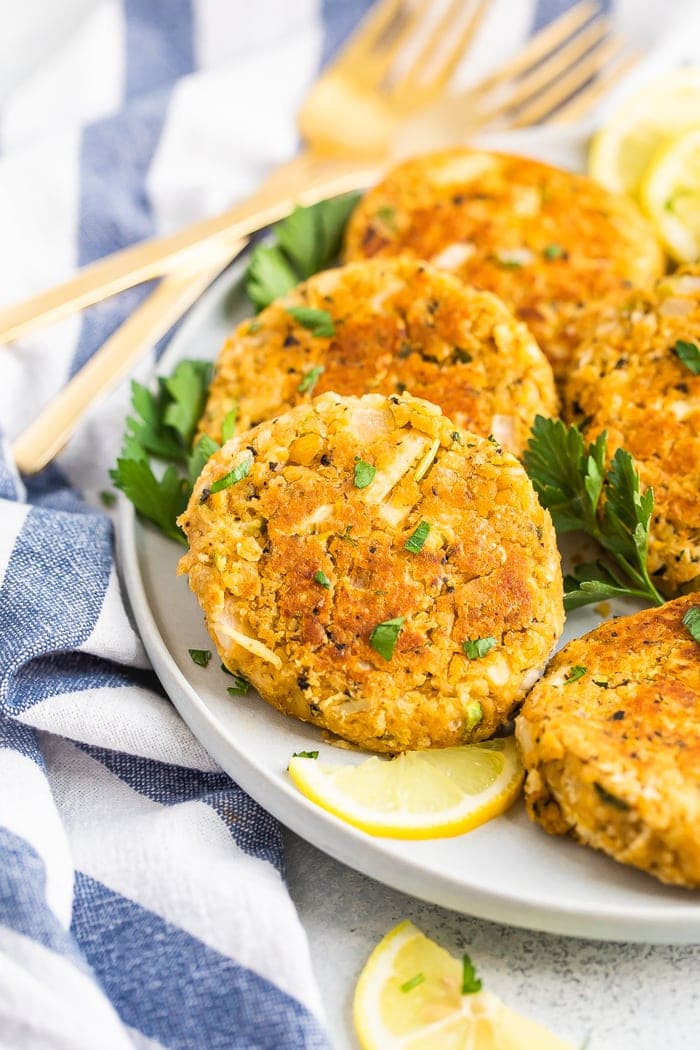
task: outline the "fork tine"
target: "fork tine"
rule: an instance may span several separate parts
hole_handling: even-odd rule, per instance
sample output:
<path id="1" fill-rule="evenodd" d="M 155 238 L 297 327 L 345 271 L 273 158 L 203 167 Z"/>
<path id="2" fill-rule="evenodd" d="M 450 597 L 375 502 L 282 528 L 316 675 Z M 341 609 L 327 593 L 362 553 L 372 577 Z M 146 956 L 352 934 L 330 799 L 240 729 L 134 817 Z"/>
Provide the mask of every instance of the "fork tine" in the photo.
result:
<path id="1" fill-rule="evenodd" d="M 449 30 L 464 8 L 464 0 L 450 0 L 449 5 L 413 60 L 410 65 L 392 86 L 392 93 L 397 94 L 420 90 L 425 102 L 438 95 L 449 82 L 480 26 L 488 6 L 489 0 L 476 0 L 466 19 L 463 18 L 461 28 L 446 54 L 440 55 L 440 48 L 449 37 Z M 435 60 L 436 54 L 441 63 L 429 78 L 420 75 L 430 71 L 431 60 Z"/>
<path id="2" fill-rule="evenodd" d="M 366 18 L 362 20 L 348 41 L 335 58 L 331 64 L 333 70 L 339 70 L 346 67 L 355 67 L 362 64 L 371 54 L 384 34 L 398 15 L 405 0 L 380 0 L 372 8 Z"/>
<path id="3" fill-rule="evenodd" d="M 601 12 L 598 4 L 589 0 L 582 0 L 531 38 L 530 42 L 511 60 L 500 67 L 468 90 L 476 95 L 491 89 L 501 82 L 518 76 L 537 64 L 542 58 L 561 45 L 588 21 Z"/>
<path id="4" fill-rule="evenodd" d="M 568 124 L 582 117 L 601 99 L 610 92 L 612 86 L 619 82 L 641 59 L 642 55 L 638 52 L 632 52 L 625 56 L 611 69 L 606 71 L 605 77 L 600 77 L 582 89 L 552 115 L 546 122 L 552 124 Z"/>
<path id="5" fill-rule="evenodd" d="M 353 73 L 354 79 L 360 79 L 365 86 L 373 90 L 383 90 L 387 87 L 383 82 L 397 59 L 401 54 L 430 7 L 431 0 L 417 0 L 408 8 L 400 4 L 396 16 L 396 29 L 382 46 L 376 46 L 374 54 L 368 54 L 360 70 L 354 68 Z"/>
<path id="6" fill-rule="evenodd" d="M 519 108 L 513 126 L 517 127 L 537 123 L 550 113 L 559 105 L 569 99 L 593 77 L 601 71 L 605 64 L 621 54 L 626 43 L 617 37 L 611 36 L 590 52 L 579 62 L 523 107 Z"/>

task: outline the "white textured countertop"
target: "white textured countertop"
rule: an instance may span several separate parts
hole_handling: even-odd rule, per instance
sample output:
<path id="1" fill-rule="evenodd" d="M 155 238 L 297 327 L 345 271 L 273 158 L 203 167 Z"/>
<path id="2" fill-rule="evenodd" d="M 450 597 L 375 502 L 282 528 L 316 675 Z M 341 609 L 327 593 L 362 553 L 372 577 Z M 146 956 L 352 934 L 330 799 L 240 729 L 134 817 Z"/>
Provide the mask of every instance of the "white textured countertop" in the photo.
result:
<path id="1" fill-rule="evenodd" d="M 457 957 L 468 950 L 486 987 L 514 1008 L 544 1023 L 578 1047 L 586 1043 L 587 1050 L 698 1050 L 700 1046 L 700 945 L 667 946 L 586 941 L 511 928 L 472 918 L 414 899 L 361 875 L 320 852 L 290 832 L 285 832 L 289 887 L 309 937 L 313 963 L 327 1013 L 328 1026 L 335 1050 L 357 1050 L 350 1014 L 354 984 L 367 957 L 386 932 L 407 918 Z"/>

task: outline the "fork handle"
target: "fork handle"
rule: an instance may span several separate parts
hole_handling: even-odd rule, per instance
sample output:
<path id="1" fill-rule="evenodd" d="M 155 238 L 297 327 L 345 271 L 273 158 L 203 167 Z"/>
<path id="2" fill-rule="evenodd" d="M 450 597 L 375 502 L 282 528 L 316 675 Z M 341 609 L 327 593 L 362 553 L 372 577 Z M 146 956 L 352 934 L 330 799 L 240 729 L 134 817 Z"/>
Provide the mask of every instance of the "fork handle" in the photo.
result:
<path id="1" fill-rule="evenodd" d="M 332 160 L 307 152 L 276 169 L 253 195 L 216 216 L 199 222 L 171 235 L 145 241 L 114 253 L 84 268 L 68 281 L 0 310 L 0 344 L 11 341 L 126 289 L 185 266 L 192 269 L 204 266 L 214 243 L 223 231 L 233 239 L 248 237 L 253 232 L 288 215 L 296 204 L 308 204 L 369 184 L 378 174 L 378 164 L 367 160 Z"/>

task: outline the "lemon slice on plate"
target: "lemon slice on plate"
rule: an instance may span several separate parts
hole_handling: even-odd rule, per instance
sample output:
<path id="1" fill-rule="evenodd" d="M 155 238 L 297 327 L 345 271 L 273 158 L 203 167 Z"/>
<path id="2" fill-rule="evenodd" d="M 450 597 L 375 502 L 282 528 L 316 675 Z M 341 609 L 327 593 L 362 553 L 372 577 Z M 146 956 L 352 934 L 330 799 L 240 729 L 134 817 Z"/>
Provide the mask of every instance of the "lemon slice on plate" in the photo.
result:
<path id="1" fill-rule="evenodd" d="M 679 262 L 693 262 L 700 259 L 700 116 L 695 129 L 675 138 L 654 155 L 640 188 L 640 198 L 645 209 L 653 220 L 670 254 Z"/>
<path id="2" fill-rule="evenodd" d="M 589 174 L 610 190 L 637 195 L 649 163 L 656 152 L 671 139 L 688 130 L 700 126 L 700 68 L 684 68 L 673 72 L 653 82 L 617 110 L 593 139 L 589 156 Z"/>
<path id="3" fill-rule="evenodd" d="M 331 765 L 306 757 L 293 757 L 289 764 L 289 772 L 294 782 L 304 795 L 335 815 L 371 834 L 411 839 L 458 835 L 479 825 L 506 810 L 519 794 L 523 778 L 523 771 L 513 738 L 500 738 L 487 742 L 453 748 L 408 752 L 391 759 L 371 757 L 357 765 Z"/>
<path id="4" fill-rule="evenodd" d="M 358 980 L 353 1005 L 355 1027 L 363 1050 L 516 1050 L 573 1050 L 572 1044 L 555 1036 L 540 1025 L 508 1008 L 494 994 L 479 990 L 462 995 L 463 981 L 467 978 L 467 988 L 481 988 L 467 955 L 461 964 L 407 920 L 387 934 L 370 956 Z"/>

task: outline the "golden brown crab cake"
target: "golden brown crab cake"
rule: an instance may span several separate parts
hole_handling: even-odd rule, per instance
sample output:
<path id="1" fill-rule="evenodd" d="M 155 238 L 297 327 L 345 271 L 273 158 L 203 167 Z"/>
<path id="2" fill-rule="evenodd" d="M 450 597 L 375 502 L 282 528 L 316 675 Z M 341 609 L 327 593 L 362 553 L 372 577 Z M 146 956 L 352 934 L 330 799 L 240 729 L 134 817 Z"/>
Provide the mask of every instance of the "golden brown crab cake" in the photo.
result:
<path id="1" fill-rule="evenodd" d="M 209 631 L 226 666 L 246 676 L 269 704 L 370 750 L 386 752 L 450 745 L 489 737 L 509 716 L 539 673 L 561 631 L 563 620 L 560 565 L 553 528 L 519 462 L 494 442 L 457 429 L 434 404 L 405 395 L 348 397 L 327 393 L 233 439 L 209 460 L 179 521 L 191 547 L 180 563 L 205 613 Z"/>
<path id="2" fill-rule="evenodd" d="M 527 698 L 516 721 L 516 736 L 527 773 L 524 792 L 530 816 L 552 834 L 571 834 L 581 842 L 601 850 L 621 862 L 648 871 L 663 881 L 691 887 L 700 887 L 700 647 L 682 621 L 689 609 L 700 605 L 700 593 L 637 614 L 608 621 L 589 634 L 574 640 L 558 653 Z"/>
<path id="3" fill-rule="evenodd" d="M 491 432 L 510 453 L 522 455 L 536 414 L 556 415 L 557 402 L 551 368 L 529 331 L 495 296 L 465 287 L 457 278 L 416 260 L 410 258 L 360 262 L 318 274 L 263 311 L 254 321 L 243 322 L 221 350 L 201 428 L 218 441 L 221 437 L 221 423 L 234 404 L 238 406 L 238 428 L 243 430 L 330 389 L 345 396 L 373 392 L 389 395 L 405 391 L 435 402 L 456 424 L 487 437 Z M 323 311 L 310 315 L 299 311 Z"/>
<path id="4" fill-rule="evenodd" d="M 589 441 L 606 429 L 610 456 L 623 445 L 635 459 L 644 488 L 652 486 L 656 502 L 651 523 L 648 565 L 658 587 L 668 596 L 700 588 L 700 266 L 686 268 L 661 279 L 652 291 L 636 291 L 597 310 L 592 316 L 579 353 L 579 361 L 564 388 L 566 419 L 579 425 Z"/>
<path id="5" fill-rule="evenodd" d="M 628 283 L 644 285 L 663 271 L 663 256 L 650 225 L 630 199 L 612 194 L 590 179 L 522 157 L 459 148 L 416 157 L 398 165 L 362 199 L 349 221 L 346 238 L 346 257 L 354 259 L 410 253 L 452 272 L 471 285 L 496 293 L 530 328 L 558 375 L 564 374 L 577 344 L 577 318 L 585 305 Z"/>

